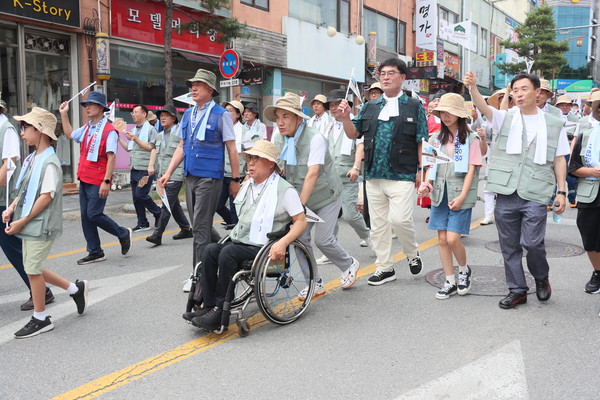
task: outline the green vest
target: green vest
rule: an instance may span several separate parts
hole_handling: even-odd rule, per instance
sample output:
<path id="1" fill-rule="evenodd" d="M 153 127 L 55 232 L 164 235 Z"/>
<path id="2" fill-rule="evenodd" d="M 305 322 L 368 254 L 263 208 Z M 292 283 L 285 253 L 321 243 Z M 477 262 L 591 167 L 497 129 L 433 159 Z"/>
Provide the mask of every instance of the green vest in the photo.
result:
<path id="1" fill-rule="evenodd" d="M 254 243 L 250 241 L 250 231 L 253 218 L 263 193 L 262 192 L 253 203 L 252 198 L 251 190 L 248 189 L 244 198 L 236 197 L 234 202 L 238 216 L 238 222 L 230 234 L 231 239 L 236 242 L 262 247 L 262 243 Z M 281 177 L 278 182 L 277 193 L 278 199 L 273 221 L 272 232 L 283 230 L 292 219 L 283 208 L 283 199 L 286 191 L 293 186 Z M 250 185 L 250 181 L 246 184 Z"/>
<path id="2" fill-rule="evenodd" d="M 329 152 L 325 153 L 325 164 L 320 166 L 318 178 L 313 191 L 306 205 L 310 210 L 315 211 L 335 201 L 342 191 L 342 183 L 335 169 Z M 280 161 L 280 166 L 285 173 L 286 180 L 291 183 L 300 194 L 308 171 L 308 163 L 310 148 L 310 142 L 315 135 L 321 135 L 317 131 L 307 126 L 306 125 L 300 137 L 296 142 L 296 155 L 297 165 L 293 166 L 286 165 L 285 161 Z M 285 136 L 279 134 L 274 141 L 279 150 L 280 154 L 285 144 Z"/>
<path id="3" fill-rule="evenodd" d="M 449 163 L 437 164 L 437 170 L 436 179 L 433 185 L 434 189 L 430 195 L 433 206 L 439 206 L 443 198 L 445 189 L 448 191 L 448 202 L 460 195 L 463 189 L 463 185 L 466 174 L 461 173 L 457 174 L 454 173 L 454 160 Z M 474 176 L 466 198 L 463 203 L 461 209 L 469 209 L 475 206 L 477 199 L 477 191 L 479 179 L 479 174 L 480 168 L 476 168 Z M 471 132 L 468 138 L 469 147 L 473 141 L 479 140 L 479 136 L 475 133 Z M 450 156 L 448 152 L 447 143 L 441 147 L 440 151 Z M 455 158 L 449 157 L 453 160 Z"/>
<path id="4" fill-rule="evenodd" d="M 16 167 L 9 183 L 9 203 L 14 198 L 15 194 L 15 187 L 16 181 L 20 173 L 21 165 L 20 158 L 15 163 Z M 5 135 L 6 130 L 10 128 L 14 128 L 12 124 L 7 120 L 0 127 L 0 155 L 2 154 Z M 1 186 L 0 187 L 0 204 L 4 204 L 6 200 L 6 184 Z"/>
<path id="5" fill-rule="evenodd" d="M 36 195 L 36 200 L 39 196 L 44 175 L 49 164 L 55 164 L 59 172 L 58 183 L 54 197 L 49 205 L 39 214 L 25 225 L 23 229 L 16 235 L 23 240 L 42 241 L 54 240 L 61 235 L 63 227 L 62 202 L 62 173 L 60 160 L 55 154 L 46 158 L 43 164 Z M 14 215 L 14 220 L 20 219 L 25 199 L 24 193 L 26 192 L 29 183 L 30 175 L 26 175 L 18 191 L 18 199 Z M 28 170 L 27 174 L 31 173 Z"/>
<path id="6" fill-rule="evenodd" d="M 559 118 L 561 117 L 562 113 L 562 111 L 558 108 L 552 105 L 548 104 L 548 113 L 549 113 Z"/>
<path id="7" fill-rule="evenodd" d="M 166 172 L 175 151 L 179 145 L 181 138 L 177 134 L 180 129 L 180 125 L 176 124 L 170 130 L 169 138 L 165 144 L 164 139 L 164 130 L 157 135 L 156 144 L 158 168 L 158 173 L 160 177 Z M 183 181 L 183 162 L 174 171 L 171 177 L 172 181 Z"/>
<path id="8" fill-rule="evenodd" d="M 336 170 L 342 181 L 343 182 L 351 182 L 347 176 L 348 171 L 354 166 L 356 151 L 356 140 L 353 140 L 351 151 L 351 155 L 342 155 L 341 152 L 342 141 L 345 134 L 344 130 L 342 129 L 339 136 L 334 143 L 333 129 L 327 131 L 328 137 L 327 135 L 329 151 Z"/>
<path id="9" fill-rule="evenodd" d="M 133 148 L 130 153 L 131 157 L 131 167 L 137 170 L 147 170 L 149 165 L 150 157 L 150 152 L 147 151 L 138 146 L 134 141 Z M 153 128 L 147 121 L 141 126 L 144 127 L 147 123 L 148 127 L 148 136 L 150 139 Z"/>
<path id="10" fill-rule="evenodd" d="M 585 131 L 592 128 L 592 125 L 589 118 L 590 118 L 590 115 L 583 117 L 578 121 L 580 125 L 579 130 L 579 134 L 580 134 Z"/>
<path id="11" fill-rule="evenodd" d="M 527 136 L 524 131 L 522 137 L 523 142 L 522 149 L 522 154 L 506 154 L 508 135 L 512 121 L 517 109 L 507 111 L 503 124 L 497 137 L 489 169 L 487 187 L 488 191 L 504 195 L 510 195 L 516 191 L 522 199 L 547 204 L 553 195 L 556 182 L 553 166 L 560 133 L 564 122 L 559 118 L 555 117 L 548 113 L 544 113 L 547 130 L 547 154 L 545 166 L 533 163 L 537 139 L 533 140 L 531 144 L 527 147 Z"/>
<path id="12" fill-rule="evenodd" d="M 600 185 L 600 180 L 593 180 L 587 179 L 583 177 L 579 177 L 577 185 L 577 201 L 584 203 L 592 203 L 597 197 Z M 584 160 L 585 152 L 589 142 L 593 128 L 589 128 L 584 132 L 580 134 L 583 135 L 580 156 L 582 157 L 582 161 Z"/>

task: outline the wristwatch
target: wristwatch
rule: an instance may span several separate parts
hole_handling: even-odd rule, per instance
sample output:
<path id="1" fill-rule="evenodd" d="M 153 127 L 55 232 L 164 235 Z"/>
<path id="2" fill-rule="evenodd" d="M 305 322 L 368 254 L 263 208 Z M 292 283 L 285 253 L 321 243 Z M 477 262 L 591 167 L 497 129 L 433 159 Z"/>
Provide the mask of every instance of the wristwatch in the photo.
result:
<path id="1" fill-rule="evenodd" d="M 562 195 L 566 196 L 568 194 L 564 191 L 557 191 L 557 195 Z"/>
<path id="2" fill-rule="evenodd" d="M 238 182 L 238 183 L 242 181 L 242 178 L 240 177 L 236 177 L 238 178 L 232 178 L 230 179 L 234 182 Z"/>
<path id="3" fill-rule="evenodd" d="M 103 182 L 107 184 L 110 184 L 111 183 L 110 179 L 104 179 Z"/>

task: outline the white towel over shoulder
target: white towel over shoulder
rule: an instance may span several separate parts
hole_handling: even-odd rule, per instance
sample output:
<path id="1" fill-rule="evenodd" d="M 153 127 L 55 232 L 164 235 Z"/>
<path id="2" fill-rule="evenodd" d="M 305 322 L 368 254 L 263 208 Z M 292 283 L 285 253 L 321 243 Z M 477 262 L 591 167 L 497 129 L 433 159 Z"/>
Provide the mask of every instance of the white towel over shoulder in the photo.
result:
<path id="1" fill-rule="evenodd" d="M 534 163 L 541 165 L 545 165 L 547 160 L 546 156 L 547 152 L 547 129 L 543 110 L 537 109 L 537 120 L 535 126 L 537 127 L 536 140 L 536 146 L 534 158 Z M 507 145 L 506 154 L 521 154 L 523 140 L 522 136 L 524 132 L 523 120 L 520 109 L 517 110 L 513 117 L 508 137 Z"/>

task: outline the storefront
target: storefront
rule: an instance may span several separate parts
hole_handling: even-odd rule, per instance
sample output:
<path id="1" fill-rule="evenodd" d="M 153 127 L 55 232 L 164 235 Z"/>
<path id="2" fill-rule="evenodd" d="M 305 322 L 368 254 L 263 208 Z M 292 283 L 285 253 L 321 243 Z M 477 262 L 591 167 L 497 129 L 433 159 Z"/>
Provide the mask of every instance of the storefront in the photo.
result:
<path id="1" fill-rule="evenodd" d="M 79 1 L 65 0 L 60 2 L 60 7 L 49 6 L 44 9 L 32 7 L 31 3 L 6 1 L 0 2 L 0 14 L 4 14 L 0 23 L 0 90 L 2 99 L 7 103 L 9 117 L 29 112 L 35 106 L 47 109 L 56 115 L 59 123 L 56 130 L 59 137 L 56 150 L 61 161 L 63 172 L 63 183 L 74 182 L 73 165 L 74 161 L 71 142 L 62 135 L 62 127 L 58 110 L 60 104 L 71 97 L 72 87 L 78 88 L 77 64 L 78 60 L 77 43 L 75 29 L 79 28 L 80 20 Z M 29 149 L 23 147 L 22 152 L 23 157 L 29 153 Z M 10 120 L 17 126 L 16 121 Z"/>

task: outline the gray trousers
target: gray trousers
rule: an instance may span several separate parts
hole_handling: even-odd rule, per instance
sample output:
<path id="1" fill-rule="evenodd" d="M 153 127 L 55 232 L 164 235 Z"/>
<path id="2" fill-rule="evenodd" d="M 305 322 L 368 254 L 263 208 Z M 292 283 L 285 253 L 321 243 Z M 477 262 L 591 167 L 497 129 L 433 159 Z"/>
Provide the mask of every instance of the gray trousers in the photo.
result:
<path id="1" fill-rule="evenodd" d="M 315 235 L 314 240 L 317 247 L 326 257 L 342 271 L 346 271 L 353 264 L 353 259 L 343 247 L 338 242 L 334 235 L 334 231 L 342 202 L 342 198 L 338 197 L 335 201 L 317 210 L 311 210 L 326 222 L 313 223 L 309 222 L 305 230 L 298 239 L 302 244 L 306 246 L 310 253 L 313 253 L 311 242 L 311 231 L 314 225 L 315 231 Z M 315 264 L 315 278 L 317 282 L 320 278 L 320 275 Z"/>
<path id="2" fill-rule="evenodd" d="M 213 220 L 223 181 L 218 179 L 210 178 L 201 178 L 190 175 L 186 175 L 186 200 L 190 217 L 193 233 L 193 266 L 200 262 L 205 247 L 210 243 L 219 242 L 220 236 L 213 227 Z"/>
<path id="3" fill-rule="evenodd" d="M 352 227 L 359 237 L 361 239 L 367 239 L 370 235 L 370 231 L 366 224 L 362 214 L 358 210 L 357 206 L 359 187 L 359 182 L 343 182 L 342 203 L 342 218 Z M 339 224 L 336 223 L 334 234 L 336 238 L 339 230 Z"/>
<path id="4" fill-rule="evenodd" d="M 549 273 L 549 265 L 546 258 L 545 244 L 544 240 L 546 228 L 547 209 L 545 205 L 536 202 L 524 200 L 516 192 L 510 195 L 497 195 L 495 213 L 495 217 L 501 250 L 504 261 L 506 281 L 510 292 L 525 293 L 528 289 L 524 273 L 522 260 L 523 248 L 527 249 L 527 265 L 531 274 L 535 279 L 540 280 L 547 278 Z"/>

